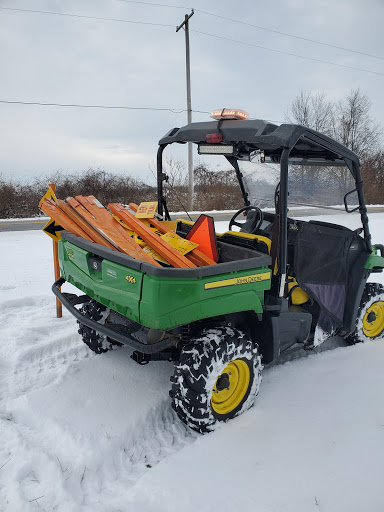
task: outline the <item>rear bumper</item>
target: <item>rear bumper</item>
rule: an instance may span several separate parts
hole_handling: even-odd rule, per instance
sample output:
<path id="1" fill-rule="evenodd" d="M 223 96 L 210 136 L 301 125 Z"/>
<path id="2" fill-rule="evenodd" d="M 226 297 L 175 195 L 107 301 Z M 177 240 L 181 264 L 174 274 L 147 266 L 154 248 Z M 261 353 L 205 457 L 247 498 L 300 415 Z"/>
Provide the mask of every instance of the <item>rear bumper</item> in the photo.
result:
<path id="1" fill-rule="evenodd" d="M 75 306 L 89 301 L 91 298 L 87 295 L 78 296 L 74 294 L 65 293 L 60 290 L 61 286 L 67 281 L 61 276 L 52 286 L 52 291 L 68 311 L 81 323 L 118 342 L 128 346 L 134 350 L 147 354 L 154 354 L 170 347 L 174 343 L 169 339 L 165 339 L 153 344 L 143 344 L 130 337 L 129 332 L 134 332 L 142 326 L 133 322 L 131 330 L 127 325 L 111 324 L 102 324 L 83 315 Z"/>

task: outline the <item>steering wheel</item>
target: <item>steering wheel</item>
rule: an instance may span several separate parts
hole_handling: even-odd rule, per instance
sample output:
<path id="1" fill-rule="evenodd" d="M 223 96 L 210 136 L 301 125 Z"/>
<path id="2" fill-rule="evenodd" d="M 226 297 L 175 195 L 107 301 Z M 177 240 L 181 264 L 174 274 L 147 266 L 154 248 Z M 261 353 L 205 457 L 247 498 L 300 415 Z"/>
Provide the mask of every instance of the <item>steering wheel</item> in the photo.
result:
<path id="1" fill-rule="evenodd" d="M 229 231 L 232 227 L 234 225 L 242 229 L 246 222 L 242 223 L 236 222 L 237 217 L 244 212 L 255 211 L 256 213 L 252 221 L 251 227 L 249 231 L 250 234 L 255 234 L 260 227 L 263 221 L 263 213 L 261 209 L 255 206 L 246 206 L 236 212 L 231 219 L 229 223 Z"/>

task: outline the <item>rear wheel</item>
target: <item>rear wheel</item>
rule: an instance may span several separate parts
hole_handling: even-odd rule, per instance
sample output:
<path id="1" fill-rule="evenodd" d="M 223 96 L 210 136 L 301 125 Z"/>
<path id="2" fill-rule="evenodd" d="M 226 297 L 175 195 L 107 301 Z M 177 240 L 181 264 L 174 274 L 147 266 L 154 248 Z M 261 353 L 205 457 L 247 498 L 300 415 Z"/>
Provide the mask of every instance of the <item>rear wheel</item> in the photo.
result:
<path id="1" fill-rule="evenodd" d="M 353 343 L 361 342 L 384 337 L 384 286 L 377 283 L 367 283 L 363 294 L 356 321 L 356 329 L 347 339 L 348 342 Z"/>
<path id="2" fill-rule="evenodd" d="M 115 348 L 122 345 L 121 344 L 99 333 L 95 330 L 79 322 L 78 321 L 79 327 L 78 333 L 81 334 L 83 342 L 93 351 L 98 354 L 104 353 Z M 83 305 L 80 311 L 82 314 L 91 319 L 104 324 L 109 315 L 110 310 L 103 305 L 93 300 L 91 300 Z"/>
<path id="3" fill-rule="evenodd" d="M 215 424 L 219 422 L 225 422 L 250 408 L 253 404 L 260 386 L 262 365 L 258 350 L 258 346 L 246 338 L 244 334 L 233 328 L 227 327 L 220 327 L 204 331 L 201 336 L 191 340 L 182 350 L 179 363 L 175 367 L 175 372 L 172 378 L 172 388 L 170 394 L 172 398 L 172 405 L 179 417 L 186 425 L 199 432 L 206 432 L 214 429 Z"/>

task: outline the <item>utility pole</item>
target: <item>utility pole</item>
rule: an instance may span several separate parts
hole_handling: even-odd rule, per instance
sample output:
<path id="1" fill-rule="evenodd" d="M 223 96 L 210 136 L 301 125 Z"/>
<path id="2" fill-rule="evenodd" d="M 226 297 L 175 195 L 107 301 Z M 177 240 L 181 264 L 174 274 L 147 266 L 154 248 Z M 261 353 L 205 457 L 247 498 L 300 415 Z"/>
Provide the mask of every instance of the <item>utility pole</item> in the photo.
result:
<path id="1" fill-rule="evenodd" d="M 183 26 L 185 31 L 186 59 L 186 74 L 187 96 L 187 121 L 189 125 L 192 121 L 191 93 L 190 72 L 190 58 L 189 35 L 189 20 L 194 14 L 193 8 L 190 15 L 185 15 L 185 18 L 182 24 L 175 29 L 177 33 Z M 194 180 L 193 173 L 193 165 L 192 142 L 187 142 L 188 152 L 188 209 L 189 211 L 193 210 Z"/>

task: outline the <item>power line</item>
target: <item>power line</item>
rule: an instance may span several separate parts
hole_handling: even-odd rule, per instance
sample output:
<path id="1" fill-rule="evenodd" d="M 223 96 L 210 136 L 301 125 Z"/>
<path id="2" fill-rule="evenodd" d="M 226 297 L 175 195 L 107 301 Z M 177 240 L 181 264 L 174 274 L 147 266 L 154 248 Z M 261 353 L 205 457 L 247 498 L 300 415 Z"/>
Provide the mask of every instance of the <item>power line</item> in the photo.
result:
<path id="1" fill-rule="evenodd" d="M 273 29 L 268 28 L 239 20 L 234 19 L 213 13 L 197 9 L 194 11 L 210 16 L 216 17 L 231 22 L 236 23 L 266 31 L 293 38 L 309 42 L 320 45 L 342 50 L 345 51 L 382 60 L 384 60 L 384 57 L 363 52 L 344 47 L 339 46 L 308 38 L 307 38 L 293 34 L 287 33 Z"/>
<path id="2" fill-rule="evenodd" d="M 117 106 L 109 105 L 97 105 L 75 104 L 53 103 L 43 102 L 21 101 L 4 100 L 0 100 L 0 103 L 5 104 L 9 104 L 39 106 L 67 107 L 76 108 L 83 108 L 106 109 L 111 109 L 116 110 L 120 109 L 125 110 L 134 110 L 157 111 L 168 111 L 177 114 L 181 114 L 188 111 L 185 109 L 158 108 L 154 107 L 137 107 L 125 106 L 115 105 Z M 212 111 L 204 111 L 192 109 L 192 113 L 208 114 Z M 282 124 L 284 122 L 274 120 L 264 119 L 267 121 L 273 123 L 278 123 Z M 252 119 L 257 119 L 255 118 L 249 118 Z"/>
<path id="3" fill-rule="evenodd" d="M 167 111 L 171 112 L 175 114 L 181 114 L 188 111 L 185 109 L 158 108 L 154 107 L 140 107 L 122 106 L 96 105 L 74 104 L 53 103 L 43 102 L 16 101 L 8 100 L 0 100 L 1 104 L 41 106 L 80 108 L 107 109 L 120 110 L 118 109 L 127 110 L 133 110 L 156 111 Z M 191 109 L 193 113 L 208 114 L 212 111 L 204 111 Z M 277 121 L 273 120 L 265 119 L 265 121 L 282 124 L 282 121 Z M 252 119 L 257 119 L 255 118 L 249 118 Z"/>
<path id="4" fill-rule="evenodd" d="M 190 10 L 193 8 L 191 7 L 179 6 L 175 5 L 161 4 L 148 2 L 136 0 L 116 0 L 126 3 L 140 4 L 145 5 L 162 7 L 180 9 L 185 9 Z"/>
<path id="5" fill-rule="evenodd" d="M 4 100 L 0 100 L 0 103 L 8 104 L 31 105 L 61 107 L 82 108 L 105 109 L 112 109 L 135 110 L 158 111 L 168 111 L 177 114 L 181 114 L 188 111 L 185 109 L 157 108 L 155 107 L 139 107 L 112 105 L 96 105 L 74 104 L 55 103 L 41 102 L 17 101 Z M 192 111 L 196 113 L 208 114 L 211 112 L 196 110 Z"/>
<path id="6" fill-rule="evenodd" d="M 265 50 L 304 59 L 322 63 L 336 66 L 354 70 L 360 71 L 377 75 L 384 76 L 384 73 L 364 69 L 346 65 L 340 64 L 333 62 L 315 58 L 275 49 L 238 40 L 196 30 L 190 30 L 190 31 L 211 37 L 220 39 L 232 42 Z"/>
<path id="7" fill-rule="evenodd" d="M 61 13 L 54 11 L 50 11 L 36 10 L 16 8 L 4 7 L 0 7 L 0 9 L 12 11 L 24 12 L 42 14 L 54 15 L 68 17 L 88 19 L 92 20 L 105 21 L 115 22 L 136 24 L 157 26 L 161 26 L 174 28 L 174 25 L 158 23 L 147 22 L 128 20 L 116 18 L 109 18 L 92 16 L 75 14 L 69 13 Z"/>
<path id="8" fill-rule="evenodd" d="M 315 58 L 275 49 L 229 38 L 196 30 L 190 30 L 193 32 L 224 40 L 273 52 L 322 63 L 364 72 L 382 76 L 384 76 L 384 73 L 362 69 L 357 67 L 340 64 L 333 62 Z M 61 13 L 53 11 L 47 11 L 23 9 L 4 7 L 0 7 L 0 9 L 14 11 L 26 12 L 61 16 L 90 19 L 92 20 L 118 22 L 157 26 L 161 26 L 174 28 L 174 25 L 157 23 L 128 20 L 113 18 L 108 18 L 91 16 L 66 13 Z M 164 4 L 152 4 L 148 2 L 140 2 L 137 0 L 120 0 L 121 1 L 140 3 L 147 5 L 159 5 L 163 7 L 176 7 L 174 6 L 168 6 Z"/>
<path id="9" fill-rule="evenodd" d="M 285 36 L 300 40 L 349 52 L 381 60 L 384 60 L 384 57 L 336 45 L 289 33 L 269 28 L 251 23 L 210 12 L 199 9 L 194 9 L 196 12 L 228 21 L 239 24 Z M 116 0 L 118 1 L 126 3 L 140 4 L 145 5 L 188 10 L 192 9 L 192 7 L 163 4 L 134 0 Z"/>

